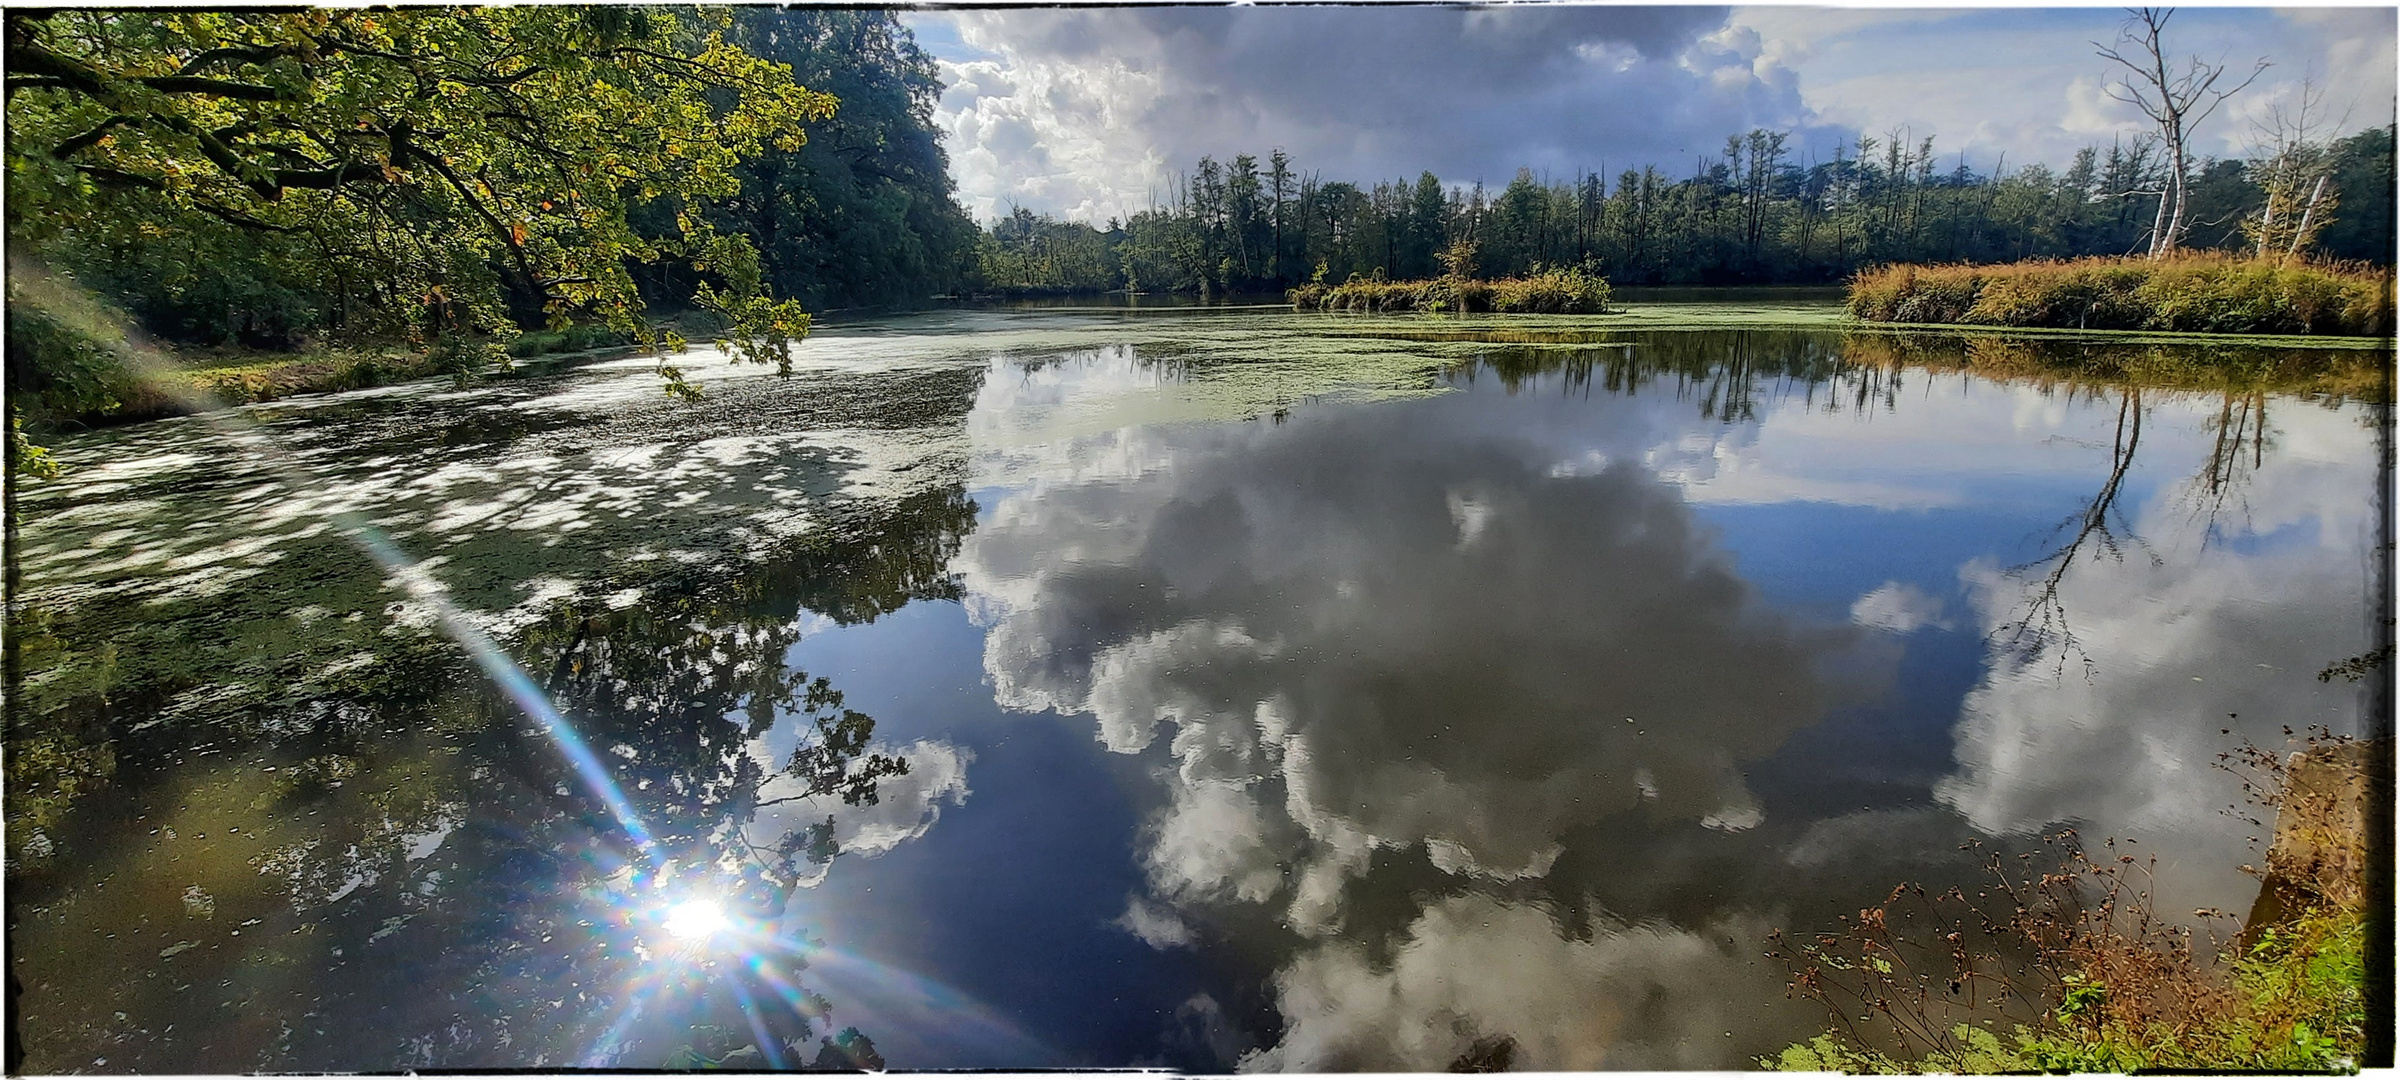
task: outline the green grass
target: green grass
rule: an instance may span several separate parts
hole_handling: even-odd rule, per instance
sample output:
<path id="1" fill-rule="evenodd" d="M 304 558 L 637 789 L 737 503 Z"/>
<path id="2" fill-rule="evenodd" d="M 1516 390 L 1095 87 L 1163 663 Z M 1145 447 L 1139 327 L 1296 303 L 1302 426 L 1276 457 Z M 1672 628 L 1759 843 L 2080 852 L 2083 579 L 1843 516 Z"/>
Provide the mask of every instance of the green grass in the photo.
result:
<path id="1" fill-rule="evenodd" d="M 2234 334 L 2391 336 L 2394 326 L 2393 280 L 2389 271 L 2363 266 L 2253 260 L 2194 252 L 2162 260 L 2106 258 L 2040 260 L 2000 265 L 1892 265 L 1859 273 L 1848 284 L 1848 308 L 1855 317 L 1875 322 Z"/>
<path id="2" fill-rule="evenodd" d="M 2191 1071 L 2354 1072 L 2365 1038 L 2364 912 L 2354 907 L 2327 911 L 2314 909 L 2264 932 L 2248 953 L 2231 962 L 2229 1009 L 2182 1029 L 2087 1020 L 2110 990 L 2100 983 L 2081 986 L 2037 1025 L 2018 1025 L 2007 1035 L 1961 1024 L 1952 1031 L 1958 1049 L 1933 1051 L 1915 1059 L 1898 1059 L 1828 1033 L 1789 1047 L 1759 1064 L 1773 1070 L 1865 1074 Z"/>

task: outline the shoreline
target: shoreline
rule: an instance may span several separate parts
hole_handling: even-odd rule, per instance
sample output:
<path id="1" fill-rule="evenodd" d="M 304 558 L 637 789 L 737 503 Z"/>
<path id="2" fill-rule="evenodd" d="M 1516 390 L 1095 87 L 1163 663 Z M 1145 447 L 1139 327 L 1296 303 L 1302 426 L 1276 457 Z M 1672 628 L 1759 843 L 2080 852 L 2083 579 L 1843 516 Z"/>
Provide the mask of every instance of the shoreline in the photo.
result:
<path id="1" fill-rule="evenodd" d="M 2391 338 L 1899 323 L 1855 318 L 1837 303 L 1763 298 L 1753 301 L 1632 301 L 1603 314 L 1546 314 L 1299 311 L 1284 303 L 1143 306 L 1034 306 L 1023 309 L 1028 314 L 1170 316 L 1283 314 L 1349 333 L 1436 331 L 1470 334 L 1492 332 L 1558 338 L 1549 342 L 1510 342 L 1568 347 L 1623 344 L 1606 339 L 1624 331 L 1679 333 L 1748 329 L 1834 332 L 1894 339 L 1960 339 L 2132 346 L 2216 346 L 2318 353 L 2393 352 L 2400 342 Z M 422 354 L 354 351 L 338 347 L 299 353 L 187 358 L 179 376 L 231 407 L 448 377 Z M 465 374 L 476 379 L 526 378 L 644 353 L 641 346 L 618 345 L 514 359 L 507 369 L 489 368 Z M 56 433 L 102 430 L 192 414 L 163 395 L 143 396 L 109 412 L 84 414 L 63 420 Z M 995 309 L 980 304 L 916 308 L 912 314 Z M 1573 340 L 1588 333 L 1598 340 Z"/>

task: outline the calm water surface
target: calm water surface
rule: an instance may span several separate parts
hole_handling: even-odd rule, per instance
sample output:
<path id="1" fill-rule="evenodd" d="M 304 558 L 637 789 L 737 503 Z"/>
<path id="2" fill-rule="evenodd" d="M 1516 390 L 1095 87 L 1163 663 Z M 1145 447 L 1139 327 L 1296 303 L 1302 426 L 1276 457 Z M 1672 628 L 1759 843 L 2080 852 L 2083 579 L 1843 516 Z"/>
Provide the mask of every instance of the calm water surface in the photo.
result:
<path id="1" fill-rule="evenodd" d="M 1469 1057 L 1548 1069 L 1741 1067 L 1826 1023 L 1764 954 L 1771 929 L 1819 929 L 1904 881 L 1973 881 L 1972 840 L 2021 849 L 2055 826 L 2133 840 L 2160 857 L 2163 907 L 2245 906 L 2253 851 L 2217 753 L 2309 724 L 2356 731 L 2370 701 L 2322 668 L 2375 646 L 2382 407 L 2301 380 L 2274 392 L 1960 374 L 1969 350 L 2004 371 L 2037 346 L 1790 330 L 1486 332 L 1493 325 L 1256 313 L 984 312 L 888 319 L 819 333 L 789 381 L 698 359 L 706 402 L 667 403 L 639 360 L 465 389 L 425 383 L 247 409 L 294 467 L 193 417 L 66 439 L 69 478 L 25 494 L 18 555 L 25 597 L 7 787 L 10 950 L 27 1071 L 180 1072 L 523 1066 L 1169 1066 L 1185 1069 L 1437 1069 Z M 439 606 L 387 579 L 336 522 L 345 511 L 412 558 L 504 653 L 497 680 L 440 631 Z M 2061 342 L 2127 370 L 2173 373 L 2188 350 Z M 524 709 L 546 700 L 592 754 L 582 767 Z M 2250 354 L 2261 369 L 2326 354 Z"/>

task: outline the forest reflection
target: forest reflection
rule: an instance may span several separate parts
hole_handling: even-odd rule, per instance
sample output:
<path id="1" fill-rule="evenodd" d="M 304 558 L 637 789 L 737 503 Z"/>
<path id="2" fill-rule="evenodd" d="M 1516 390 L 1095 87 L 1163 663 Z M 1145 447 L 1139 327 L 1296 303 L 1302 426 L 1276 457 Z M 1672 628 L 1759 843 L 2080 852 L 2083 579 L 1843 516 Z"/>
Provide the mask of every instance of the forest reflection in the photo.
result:
<path id="1" fill-rule="evenodd" d="M 864 623 L 913 600 L 956 596 L 945 566 L 974 522 L 974 505 L 955 484 L 867 510 L 728 579 L 665 583 L 642 605 L 611 605 L 602 593 L 564 603 L 524 632 L 514 654 L 606 764 L 658 846 L 639 851 L 501 691 L 435 642 L 396 651 L 247 739 L 223 739 L 173 761 L 117 770 L 113 799 L 49 840 L 59 858 L 11 862 L 11 900 L 49 916 L 19 925 L 17 947 L 77 962 L 24 968 L 36 991 L 21 1018 L 34 1070 L 67 1068 L 59 1050 L 100 1040 L 114 1064 L 142 1071 L 351 1068 L 367 1062 L 446 1067 L 741 1064 L 768 1067 L 881 1065 L 869 1039 L 834 1022 L 834 1005 L 808 990 L 803 969 L 816 948 L 789 901 L 867 830 L 867 854 L 919 833 L 963 792 L 961 753 L 938 741 L 892 747 L 828 680 L 791 667 L 785 654 L 811 626 Z M 216 1000 L 225 1021 L 202 1033 L 155 1037 L 191 1015 L 193 994 Z M 102 1006 L 138 1019 L 111 1024 Z M 90 724 L 55 712 L 44 723 Z"/>
<path id="2" fill-rule="evenodd" d="M 1798 398 L 1808 407 L 1862 414 L 1896 410 L 1903 390 L 1948 373 L 1972 372 L 2107 407 L 2115 415 L 2100 481 L 2081 507 L 2048 531 L 2040 554 L 2006 570 L 2025 586 L 2022 609 L 1993 632 L 1996 643 L 2017 664 L 2047 663 L 2055 674 L 2092 667 L 2058 592 L 2067 572 L 2084 562 L 2120 563 L 2130 556 L 2157 563 L 2163 556 L 2129 524 L 2118 499 L 2140 449 L 2144 419 L 2159 398 L 2200 396 L 2216 402 L 2204 425 L 2211 438 L 2206 460 L 2182 488 L 2202 545 L 2243 527 L 2228 516 L 2247 517 L 2246 491 L 2276 438 L 2267 415 L 2271 397 L 2286 397 L 2284 408 L 2336 408 L 2355 400 L 2382 415 L 2391 400 L 2384 354 L 2369 350 L 2295 349 L 2239 345 L 2027 339 L 1977 335 L 1827 334 L 1811 331 L 1741 330 L 1699 334 L 1641 334 L 1619 343 L 1538 342 L 1544 335 L 1502 331 L 1488 335 L 1508 341 L 1452 365 L 1449 378 L 1468 387 L 1489 376 L 1513 393 L 1552 384 L 1563 395 L 1666 393 L 1693 406 L 1701 418 L 1731 423 L 1756 422 L 1760 401 Z"/>
<path id="3" fill-rule="evenodd" d="M 1476 341 L 1439 376 L 1456 395 L 1371 405 L 1319 403 L 1237 424 L 1064 431 L 1047 444 L 994 443 L 973 482 L 1001 493 L 957 563 L 985 635 L 983 666 L 1004 706 L 1086 717 L 1104 748 L 1148 762 L 1163 786 L 1140 836 L 1145 881 L 1117 925 L 1160 950 L 1267 950 L 1282 1026 L 1227 1051 L 1245 1067 L 1317 1070 L 1423 1068 L 1505 1061 L 1532 1068 L 1720 1067 L 1812 1020 L 1780 1011 L 1780 976 L 1752 967 L 1766 925 L 1869 904 L 1860 868 L 1893 864 L 1893 880 L 1974 885 L 1983 873 L 1959 845 L 2072 821 L 2135 830 L 2167 851 L 2227 854 L 2193 807 L 2215 795 L 2183 772 L 2210 759 L 2209 740 L 2174 735 L 2172 761 L 2127 756 L 2223 698 L 2215 686 L 2173 692 L 2180 708 L 2154 716 L 2128 707 L 2121 688 L 2175 680 L 2142 648 L 2129 592 L 2162 589 L 2210 635 L 2187 646 L 2227 664 L 2244 627 L 2277 642 L 2255 656 L 2278 667 L 2353 632 L 2298 633 L 2292 620 L 2343 595 L 2318 562 L 2189 542 L 2158 511 L 2179 492 L 2225 490 L 2231 458 L 2275 465 L 2264 405 L 2296 412 L 2317 441 L 2348 438 L 2357 397 L 2380 401 L 2369 356 L 2260 357 L 2261 377 L 2214 385 L 2168 378 L 2194 358 L 2151 343 L 2048 345 L 1756 330 L 1629 334 L 1617 342 Z M 1755 452 L 1742 433 L 1832 412 L 1858 421 L 1813 430 L 1849 435 L 1896 416 L 1935 427 L 1966 418 L 2010 432 L 2028 460 L 1977 463 L 2043 477 L 2042 515 L 2066 492 L 2074 512 L 2034 527 L 2009 562 L 1951 565 L 1976 610 L 1960 618 L 1896 611 L 1874 636 L 1768 604 L 1697 514 L 1716 475 L 1687 466 Z M 1902 635 L 1954 626 L 1986 644 L 1985 665 L 1921 803 L 1777 819 L 1745 779 L 1824 718 L 1888 695 Z M 1190 378 L 1188 359 L 1148 365 L 1137 349 L 1044 358 L 1046 408 L 1150 377 Z M 2338 705 L 2338 693 L 2288 692 L 2287 680 L 2228 680 L 2246 712 L 2242 730 Z M 1789 505 L 1825 490 L 1885 512 L 1957 504 L 1826 487 L 1742 493 L 1743 504 Z M 999 364 L 969 420 L 995 431 L 1025 407 Z M 2282 462 L 2293 500 L 2339 489 L 2318 458 Z M 2197 870 L 2175 893 L 2214 900 L 2233 887 Z M 1966 374 L 1987 356 L 2024 365 L 1997 385 Z M 2006 750 L 2012 737 L 2076 751 L 2025 762 Z M 2214 583 L 2234 590 L 2226 605 L 2194 596 Z M 1823 464 L 1804 457 L 1780 464 L 1814 478 Z M 2112 770 L 2161 770 L 2139 784 Z"/>
<path id="4" fill-rule="evenodd" d="M 493 417 L 427 426 L 407 397 L 326 404 L 400 449 L 369 458 L 301 414 L 279 422 L 349 498 L 439 567 L 603 762 L 657 845 L 643 851 L 510 700 L 387 597 L 335 537 L 305 530 L 327 493 L 258 489 L 173 425 L 125 433 L 128 461 L 184 463 L 152 477 L 100 471 L 31 540 L 55 616 L 24 641 L 32 678 L 7 750 L 54 783 L 9 782 L 11 882 L 32 1069 L 199 1071 L 388 1067 L 811 1067 L 1163 1062 L 1183 1068 L 1730 1067 L 1822 1026 L 1762 955 L 1764 935 L 1873 903 L 1893 881 L 1975 882 L 1969 839 L 2006 845 L 2061 822 L 2126 833 L 2203 869 L 2176 886 L 2197 905 L 2243 901 L 2204 764 L 2227 740 L 2355 714 L 2356 689 L 2315 673 L 2370 646 L 2356 580 L 2387 353 L 2253 349 L 2206 378 L 2199 356 L 2155 343 L 1727 328 L 1562 334 L 1425 320 L 1346 321 L 1338 335 L 1259 313 L 1158 318 L 967 313 L 846 340 L 884 364 L 805 383 L 725 387 L 702 442 L 660 441 L 670 422 L 599 374 L 493 394 Z M 588 530 L 519 528 L 563 500 Z M 619 520 L 617 499 L 669 508 Z"/>

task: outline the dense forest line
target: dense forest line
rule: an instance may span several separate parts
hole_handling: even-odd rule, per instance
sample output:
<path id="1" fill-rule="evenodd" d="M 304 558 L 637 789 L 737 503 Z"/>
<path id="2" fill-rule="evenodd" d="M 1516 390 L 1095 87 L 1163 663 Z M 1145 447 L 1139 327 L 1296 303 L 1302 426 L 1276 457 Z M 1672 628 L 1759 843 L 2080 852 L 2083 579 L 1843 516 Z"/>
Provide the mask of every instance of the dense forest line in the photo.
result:
<path id="1" fill-rule="evenodd" d="M 1099 228 L 1015 208 L 983 236 L 979 276 L 994 291 L 1023 293 L 1108 291 L 1273 292 L 1313 279 L 1339 283 L 1352 275 L 1407 280 L 1440 275 L 1439 254 L 1464 239 L 1481 275 L 1515 277 L 1542 267 L 1578 267 L 1622 284 L 1835 282 L 1869 266 L 1900 262 L 1991 262 L 2135 253 L 2148 241 L 2167 165 L 2155 139 L 2086 147 L 2063 172 L 2039 163 L 1979 173 L 1962 162 L 1941 170 L 1933 140 L 1896 132 L 1858 139 L 1827 161 L 1794 161 L 1786 133 L 1756 130 L 1728 140 L 1721 156 L 1676 179 L 1652 166 L 1550 180 L 1521 169 L 1505 188 L 1450 184 L 1432 174 L 1366 185 L 1305 174 L 1283 153 L 1202 160 L 1175 184 L 1168 202 Z M 2391 263 L 2394 241 L 2394 131 L 2386 125 L 2309 149 L 2339 209 L 2313 238 L 2318 257 Z M 2185 246 L 2236 250 L 2252 242 L 2244 227 L 2266 204 L 2270 173 L 2294 159 L 2289 152 L 2268 158 L 2204 160 L 2188 184 L 2193 227 Z"/>
<path id="2" fill-rule="evenodd" d="M 1856 140 L 1829 160 L 1798 160 L 1785 133 L 1752 130 L 1678 179 L 1654 165 L 1556 180 L 1523 172 L 1498 192 L 1425 175 L 1370 184 L 1323 180 L 1282 153 L 1200 161 L 1165 203 L 1099 229 L 1018 209 L 983 229 L 960 207 L 934 113 L 942 88 L 935 63 L 891 10 L 556 8 L 403 10 L 393 13 L 12 11 L 8 16 L 7 232 L 12 260 L 61 272 L 168 345 L 287 350 L 378 340 L 495 359 L 512 333 L 520 356 L 568 342 L 643 338 L 663 316 L 694 308 L 761 335 L 760 359 L 780 357 L 811 311 L 917 303 L 952 294 L 1121 291 L 1274 292 L 1311 281 L 1432 279 L 1456 251 L 1486 280 L 1567 268 L 1622 284 L 1839 281 L 1870 265 L 2126 253 L 2144 243 L 2169 165 L 2154 139 L 2085 149 L 2068 168 L 1942 169 L 1933 142 L 1897 131 Z M 2232 247 L 2294 160 L 2325 177 L 2330 221 L 2312 232 L 2315 255 L 2389 262 L 2393 243 L 2393 130 L 2386 126 L 2264 160 L 2202 161 L 2191 182 L 2192 247 Z M 117 408 L 92 348 L 11 304 L 9 385 L 59 417 Z"/>

